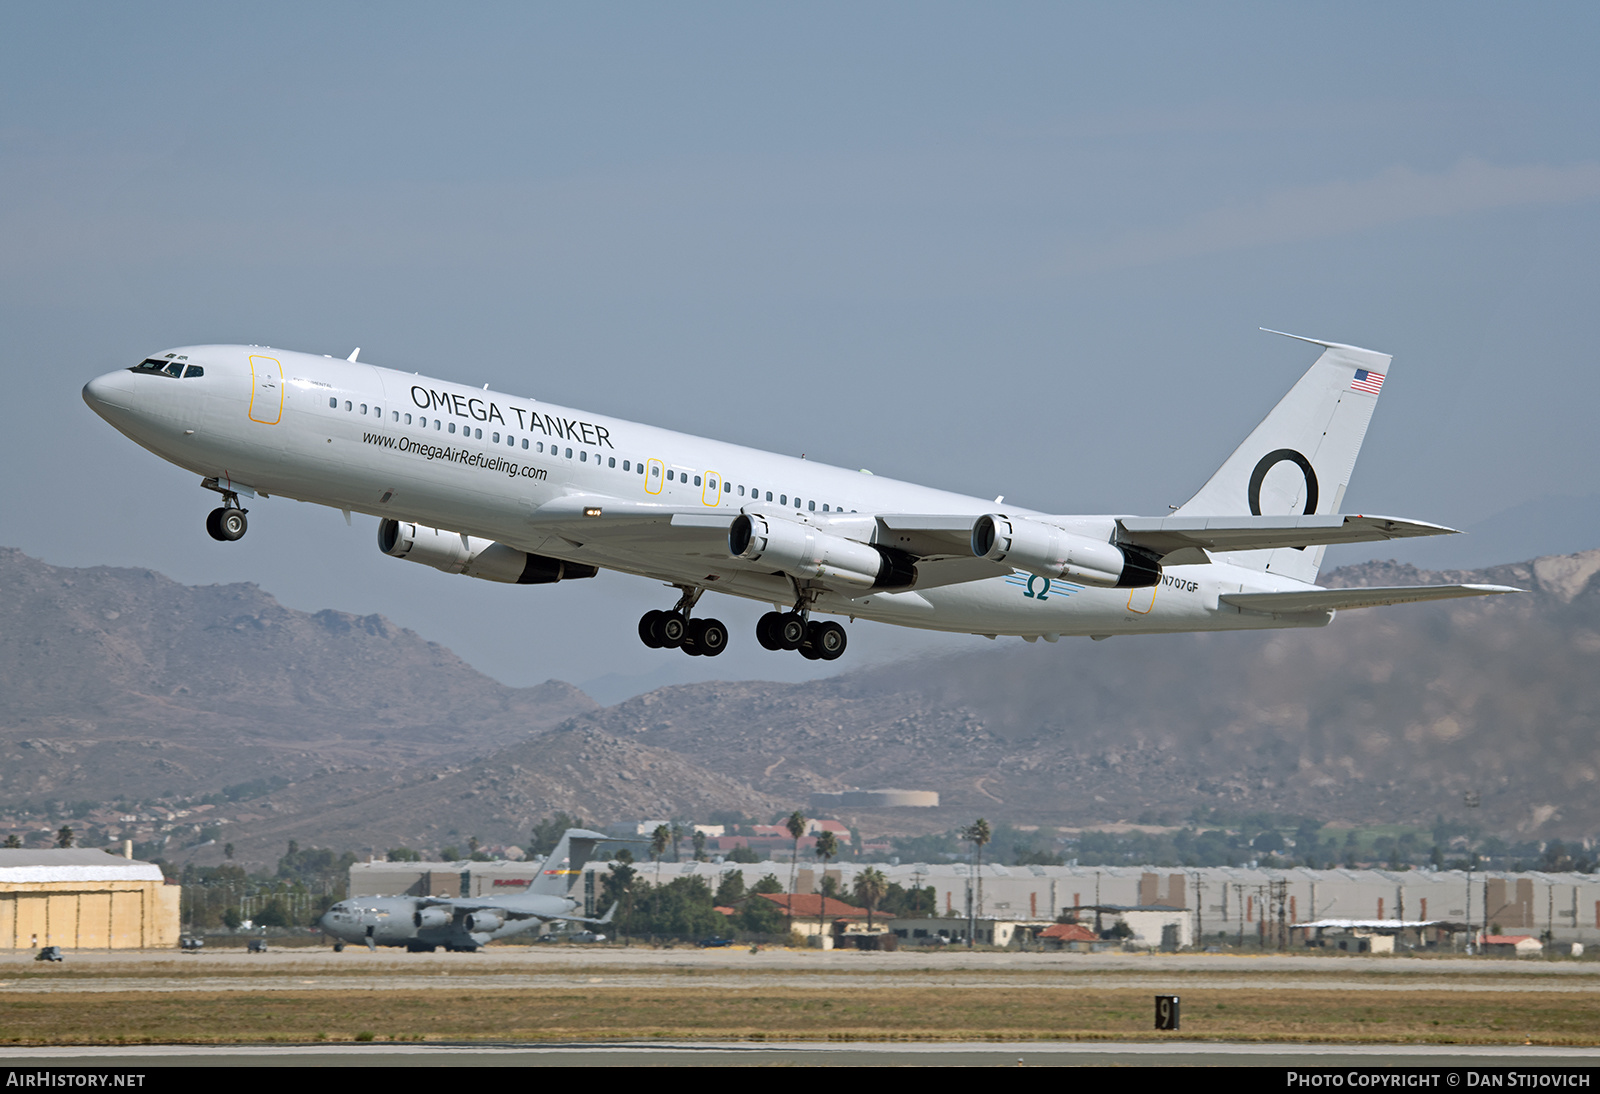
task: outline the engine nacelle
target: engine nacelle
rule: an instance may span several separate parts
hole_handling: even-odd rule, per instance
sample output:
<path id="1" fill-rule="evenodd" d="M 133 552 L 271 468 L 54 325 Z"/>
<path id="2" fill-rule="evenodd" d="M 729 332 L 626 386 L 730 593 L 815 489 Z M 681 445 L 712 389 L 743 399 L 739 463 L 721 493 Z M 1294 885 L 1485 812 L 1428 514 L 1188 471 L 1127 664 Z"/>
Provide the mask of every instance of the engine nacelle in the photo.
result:
<path id="1" fill-rule="evenodd" d="M 729 554 L 750 562 L 759 562 L 799 578 L 825 580 L 862 589 L 910 587 L 916 581 L 916 571 L 908 555 L 839 536 L 808 525 L 761 513 L 742 514 L 733 521 L 729 533 Z"/>
<path id="2" fill-rule="evenodd" d="M 467 915 L 464 920 L 464 924 L 470 933 L 493 933 L 505 924 L 505 920 L 501 914 L 492 910 L 478 910 Z"/>
<path id="3" fill-rule="evenodd" d="M 413 916 L 413 924 L 418 930 L 441 929 L 449 926 L 453 918 L 451 910 L 447 907 L 435 905 L 418 909 Z"/>
<path id="4" fill-rule="evenodd" d="M 518 584 L 552 583 L 560 580 L 595 577 L 598 567 L 526 553 L 497 542 L 392 519 L 382 519 L 377 533 L 380 549 L 387 555 L 421 563 L 443 571 L 499 582 Z"/>
<path id="5" fill-rule="evenodd" d="M 1046 578 L 1063 578 L 1099 587 L 1143 587 L 1158 583 L 1162 573 L 1158 562 L 1142 554 L 1034 520 L 993 514 L 980 517 L 973 526 L 972 547 L 974 555 Z"/>

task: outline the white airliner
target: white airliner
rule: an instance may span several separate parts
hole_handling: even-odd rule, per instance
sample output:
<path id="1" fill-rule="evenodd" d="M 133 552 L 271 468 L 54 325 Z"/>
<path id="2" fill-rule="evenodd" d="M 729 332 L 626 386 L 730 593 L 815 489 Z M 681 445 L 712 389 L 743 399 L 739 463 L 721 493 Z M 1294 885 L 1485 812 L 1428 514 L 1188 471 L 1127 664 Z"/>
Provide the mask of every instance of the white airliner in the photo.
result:
<path id="1" fill-rule="evenodd" d="M 382 552 L 458 574 L 518 585 L 593 577 L 601 567 L 660 580 L 682 592 L 673 607 L 644 614 L 639 636 L 649 646 L 715 657 L 729 641 L 721 621 L 693 614 L 706 590 L 773 604 L 755 628 L 760 645 L 831 661 L 845 651 L 846 630 L 826 614 L 942 631 L 1037 638 L 1322 626 L 1340 609 L 1516 591 L 1488 584 L 1327 590 L 1314 584 L 1326 545 L 1450 533 L 1436 524 L 1340 512 L 1358 451 L 1391 364 L 1388 354 L 1302 338 L 1324 349 L 1308 371 L 1190 501 L 1166 516 L 1056 515 L 797 459 L 356 361 L 252 346 L 206 345 L 167 350 L 88 382 L 82 394 L 91 408 L 138 444 L 197 475 L 224 500 L 205 522 L 216 540 L 238 540 L 248 525 L 240 499 L 278 495 L 377 516 Z"/>

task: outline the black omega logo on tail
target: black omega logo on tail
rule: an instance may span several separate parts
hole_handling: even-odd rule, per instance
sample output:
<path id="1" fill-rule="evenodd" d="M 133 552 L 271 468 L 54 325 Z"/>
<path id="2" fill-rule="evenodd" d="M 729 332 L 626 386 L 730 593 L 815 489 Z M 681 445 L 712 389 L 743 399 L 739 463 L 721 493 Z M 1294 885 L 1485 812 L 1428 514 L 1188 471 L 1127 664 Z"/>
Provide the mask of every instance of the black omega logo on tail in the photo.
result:
<path id="1" fill-rule="evenodd" d="M 1306 486 L 1305 501 L 1302 512 L 1308 515 L 1315 513 L 1319 495 L 1317 477 L 1309 460 L 1300 452 L 1290 449 L 1278 449 L 1267 454 L 1256 465 L 1250 478 L 1248 496 L 1251 515 L 1262 516 L 1260 496 L 1265 477 L 1272 467 L 1283 460 L 1295 463 L 1303 472 Z"/>

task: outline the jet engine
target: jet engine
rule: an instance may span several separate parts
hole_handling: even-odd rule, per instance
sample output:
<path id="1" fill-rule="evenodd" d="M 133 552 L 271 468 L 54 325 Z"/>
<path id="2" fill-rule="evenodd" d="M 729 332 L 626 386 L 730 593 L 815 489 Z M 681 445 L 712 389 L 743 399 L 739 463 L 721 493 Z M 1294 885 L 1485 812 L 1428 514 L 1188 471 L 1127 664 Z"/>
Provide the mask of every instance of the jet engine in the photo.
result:
<path id="1" fill-rule="evenodd" d="M 413 923 L 418 930 L 437 929 L 448 927 L 452 919 L 452 913 L 448 907 L 435 905 L 418 909 L 413 916 Z"/>
<path id="2" fill-rule="evenodd" d="M 492 933 L 500 928 L 505 921 L 501 914 L 492 910 L 479 910 L 471 913 L 465 917 L 464 923 L 469 933 Z"/>
<path id="3" fill-rule="evenodd" d="M 993 514 L 978 518 L 973 527 L 971 546 L 974 555 L 1046 578 L 1063 578 L 1098 587 L 1142 587 L 1156 584 L 1162 576 L 1158 560 L 1143 553 L 1029 519 Z"/>
<path id="4" fill-rule="evenodd" d="M 499 582 L 519 584 L 551 583 L 562 580 L 594 577 L 598 571 L 597 567 L 527 553 L 494 541 L 391 519 L 382 519 L 377 533 L 380 549 L 387 555 L 421 563 L 443 571 Z"/>
<path id="5" fill-rule="evenodd" d="M 751 562 L 761 562 L 796 577 L 822 579 L 859 588 L 905 588 L 915 583 L 917 573 L 909 555 L 836 535 L 812 526 L 761 513 L 742 514 L 733 521 L 729 533 L 729 554 Z"/>

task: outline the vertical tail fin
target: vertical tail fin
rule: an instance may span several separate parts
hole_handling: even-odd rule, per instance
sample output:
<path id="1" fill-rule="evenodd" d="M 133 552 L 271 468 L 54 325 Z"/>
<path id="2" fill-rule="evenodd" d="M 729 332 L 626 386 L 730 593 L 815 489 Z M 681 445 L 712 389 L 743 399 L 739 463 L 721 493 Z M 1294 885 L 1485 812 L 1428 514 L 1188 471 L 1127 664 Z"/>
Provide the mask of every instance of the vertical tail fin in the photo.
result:
<path id="1" fill-rule="evenodd" d="M 1286 335 L 1324 347 L 1320 357 L 1200 490 L 1176 512 L 1185 515 L 1244 515 L 1331 514 L 1339 511 L 1378 396 L 1390 368 L 1391 356 L 1352 346 Z M 1316 579 L 1325 547 L 1236 552 L 1228 556 L 1233 563 L 1310 582 Z"/>
<path id="2" fill-rule="evenodd" d="M 566 896 L 570 890 L 574 879 L 580 874 L 583 866 L 593 855 L 595 847 L 601 842 L 615 839 L 603 833 L 580 829 L 567 829 L 554 849 L 541 866 L 539 874 L 525 892 L 532 894 Z"/>

